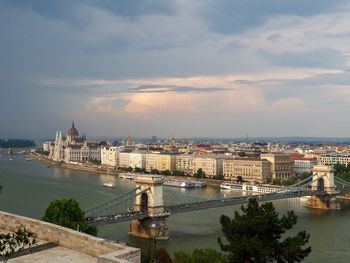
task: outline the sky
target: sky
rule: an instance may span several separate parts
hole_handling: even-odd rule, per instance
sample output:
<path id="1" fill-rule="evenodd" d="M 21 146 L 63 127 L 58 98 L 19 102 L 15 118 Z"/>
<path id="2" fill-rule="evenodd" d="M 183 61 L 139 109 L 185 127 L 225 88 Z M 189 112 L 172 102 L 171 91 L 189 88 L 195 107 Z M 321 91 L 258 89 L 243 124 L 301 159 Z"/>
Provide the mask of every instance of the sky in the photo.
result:
<path id="1" fill-rule="evenodd" d="M 57 129 L 67 131 L 73 119 L 79 131 L 90 136 L 126 136 L 129 131 L 135 137 L 176 135 L 174 137 L 222 137 L 295 136 L 350 137 L 350 123 L 347 118 L 350 112 L 350 2 L 343 0 L 246 0 L 242 1 L 222 0 L 43 0 L 0 0 L 0 138 L 8 137 L 43 138 L 53 137 Z"/>

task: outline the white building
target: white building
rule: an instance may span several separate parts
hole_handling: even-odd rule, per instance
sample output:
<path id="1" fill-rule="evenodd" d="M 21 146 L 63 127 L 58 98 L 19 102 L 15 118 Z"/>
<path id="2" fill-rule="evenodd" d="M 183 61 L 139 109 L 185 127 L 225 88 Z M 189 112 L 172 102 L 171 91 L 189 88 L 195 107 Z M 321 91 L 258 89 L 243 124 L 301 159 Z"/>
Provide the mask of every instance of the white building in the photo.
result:
<path id="1" fill-rule="evenodd" d="M 296 174 L 300 174 L 304 172 L 306 172 L 311 173 L 314 166 L 317 165 L 317 158 L 297 158 L 299 159 L 294 159 L 294 173 Z"/>
<path id="2" fill-rule="evenodd" d="M 101 150 L 101 165 L 104 165 L 112 167 L 116 167 L 118 166 L 119 152 L 118 147 L 112 146 L 108 147 L 102 147 Z"/>
<path id="3" fill-rule="evenodd" d="M 126 168 L 130 167 L 133 168 L 145 168 L 146 159 L 145 158 L 145 154 L 138 152 L 120 152 L 119 155 L 119 167 Z"/>
<path id="4" fill-rule="evenodd" d="M 350 162 L 350 153 L 343 154 L 335 153 L 332 153 L 328 154 L 324 154 L 318 157 L 318 164 L 323 165 L 327 165 L 332 166 L 338 163 L 347 166 Z"/>

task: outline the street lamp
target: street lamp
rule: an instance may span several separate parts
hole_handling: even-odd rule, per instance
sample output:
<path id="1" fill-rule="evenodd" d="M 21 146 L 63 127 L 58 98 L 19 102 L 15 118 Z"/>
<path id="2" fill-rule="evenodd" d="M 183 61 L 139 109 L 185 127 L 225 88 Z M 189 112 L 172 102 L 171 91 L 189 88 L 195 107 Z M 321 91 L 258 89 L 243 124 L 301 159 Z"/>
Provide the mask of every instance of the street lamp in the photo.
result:
<path id="1" fill-rule="evenodd" d="M 156 255 L 156 241 L 158 236 L 159 236 L 161 228 L 161 226 L 158 220 L 154 219 L 153 219 L 151 224 L 149 225 L 149 229 L 153 239 L 154 247 L 154 251 L 153 256 L 154 262 L 157 262 Z"/>

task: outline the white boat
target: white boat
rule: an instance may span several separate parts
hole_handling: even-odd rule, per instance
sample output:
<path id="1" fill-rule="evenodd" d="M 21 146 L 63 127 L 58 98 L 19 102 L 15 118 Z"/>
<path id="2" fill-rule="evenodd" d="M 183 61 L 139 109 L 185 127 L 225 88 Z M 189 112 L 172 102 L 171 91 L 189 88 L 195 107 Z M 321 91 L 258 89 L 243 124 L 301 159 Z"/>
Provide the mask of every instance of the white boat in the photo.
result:
<path id="1" fill-rule="evenodd" d="M 114 186 L 115 185 L 111 182 L 107 182 L 102 185 L 106 187 L 113 188 Z"/>
<path id="2" fill-rule="evenodd" d="M 168 180 L 164 181 L 163 185 L 168 186 L 184 188 L 193 188 L 195 187 L 194 183 L 181 181 L 175 181 Z"/>
<path id="3" fill-rule="evenodd" d="M 242 191 L 248 192 L 261 193 L 271 193 L 287 191 L 284 188 L 280 186 L 264 184 L 266 185 L 261 185 L 245 184 L 245 182 L 242 186 Z"/>
<path id="4" fill-rule="evenodd" d="M 236 183 L 227 182 L 223 182 L 220 186 L 221 189 L 232 190 L 242 190 L 242 184 Z"/>
<path id="5" fill-rule="evenodd" d="M 135 174 L 129 173 L 123 173 L 119 175 L 120 178 L 125 179 L 134 180 L 135 176 Z"/>
<path id="6" fill-rule="evenodd" d="M 11 161 L 15 160 L 13 158 L 9 158 L 10 162 Z"/>

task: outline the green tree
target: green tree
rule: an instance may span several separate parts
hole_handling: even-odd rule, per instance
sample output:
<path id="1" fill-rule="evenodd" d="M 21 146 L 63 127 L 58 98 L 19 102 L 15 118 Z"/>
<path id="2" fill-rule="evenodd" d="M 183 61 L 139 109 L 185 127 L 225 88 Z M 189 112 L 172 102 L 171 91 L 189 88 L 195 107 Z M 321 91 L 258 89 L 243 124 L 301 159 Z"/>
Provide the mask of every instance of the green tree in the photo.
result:
<path id="1" fill-rule="evenodd" d="M 171 175 L 171 171 L 169 170 L 164 170 L 166 171 L 162 171 L 161 174 L 166 175 Z"/>
<path id="2" fill-rule="evenodd" d="M 227 262 L 225 255 L 216 250 L 212 249 L 196 249 L 191 253 L 186 253 L 182 251 L 177 251 L 174 253 L 175 263 L 223 263 Z"/>
<path id="3" fill-rule="evenodd" d="M 185 175 L 184 171 L 179 171 L 175 170 L 172 174 L 174 176 L 185 176 Z"/>
<path id="4" fill-rule="evenodd" d="M 275 179 L 272 180 L 272 184 L 275 185 L 281 185 L 282 183 L 280 179 L 275 178 Z"/>
<path id="5" fill-rule="evenodd" d="M 205 173 L 202 169 L 203 168 L 199 168 L 195 174 L 193 176 L 196 178 L 201 178 L 205 179 L 206 178 L 206 174 Z"/>
<path id="6" fill-rule="evenodd" d="M 299 262 L 311 253 L 311 247 L 303 248 L 308 242 L 310 236 L 304 231 L 300 231 L 294 236 L 287 237 L 283 240 L 281 240 L 283 234 L 297 223 L 297 217 L 293 211 L 289 211 L 280 218 L 271 202 L 265 203 L 260 206 L 256 199 L 250 199 L 247 207 L 241 206 L 243 214 L 241 215 L 236 211 L 232 219 L 224 215 L 221 216 L 220 221 L 222 227 L 222 231 L 228 243 L 225 245 L 219 237 L 218 241 L 222 251 L 226 252 L 228 256 L 228 262 Z"/>
<path id="7" fill-rule="evenodd" d="M 224 180 L 225 179 L 223 175 L 219 174 L 220 175 L 216 175 L 212 177 L 212 179 L 217 180 Z"/>
<path id="8" fill-rule="evenodd" d="M 78 202 L 73 199 L 62 199 L 60 200 L 56 200 L 51 202 L 46 210 L 42 220 L 48 222 L 52 223 L 66 227 L 86 233 L 92 235 L 97 236 L 97 227 L 88 226 L 85 221 L 84 214 L 80 207 Z"/>
<path id="9" fill-rule="evenodd" d="M 10 258 L 18 252 L 21 252 L 22 250 L 30 248 L 37 244 L 37 240 L 35 238 L 33 233 L 28 229 L 24 227 L 21 227 L 16 231 L 12 233 L 0 233 L 0 257 L 3 262 L 7 262 Z"/>
<path id="10" fill-rule="evenodd" d="M 306 171 L 302 173 L 299 175 L 299 180 L 303 180 L 307 178 L 312 175 L 312 172 L 306 172 Z"/>
<path id="11" fill-rule="evenodd" d="M 160 174 L 160 171 L 157 169 L 152 169 L 151 172 L 151 174 Z"/>

